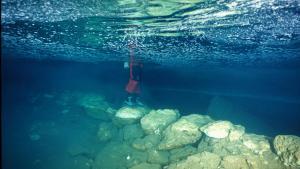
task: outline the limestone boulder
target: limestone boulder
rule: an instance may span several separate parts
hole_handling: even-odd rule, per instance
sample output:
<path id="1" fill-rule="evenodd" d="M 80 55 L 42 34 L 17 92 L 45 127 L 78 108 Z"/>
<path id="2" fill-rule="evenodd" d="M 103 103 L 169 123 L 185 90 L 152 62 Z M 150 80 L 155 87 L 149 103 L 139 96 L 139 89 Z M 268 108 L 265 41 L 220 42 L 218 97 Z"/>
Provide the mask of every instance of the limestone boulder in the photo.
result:
<path id="1" fill-rule="evenodd" d="M 227 169 L 250 169 L 250 168 L 246 160 L 247 159 L 240 155 L 231 155 L 223 157 L 221 164 L 222 168 Z"/>
<path id="2" fill-rule="evenodd" d="M 159 134 L 170 124 L 174 122 L 178 119 L 179 115 L 178 111 L 177 110 L 165 109 L 160 109 L 158 110 L 154 110 L 150 111 L 150 113 L 144 116 L 141 120 L 141 125 L 146 134 Z"/>
<path id="3" fill-rule="evenodd" d="M 134 140 L 138 138 L 140 138 L 144 136 L 144 133 L 140 125 L 138 124 L 130 124 L 132 125 L 127 125 L 123 127 L 123 140 L 128 142 L 132 142 Z"/>
<path id="4" fill-rule="evenodd" d="M 253 152 L 255 154 L 263 155 L 263 153 L 267 152 L 271 152 L 271 149 L 270 144 L 266 136 L 253 134 L 244 134 L 242 138 L 242 144 L 247 148 Z"/>
<path id="5" fill-rule="evenodd" d="M 169 155 L 171 154 L 167 151 L 161 151 L 153 149 L 151 150 L 149 150 L 148 153 L 148 162 L 154 164 L 159 164 L 163 165 L 168 164 L 169 160 Z"/>
<path id="6" fill-rule="evenodd" d="M 232 127 L 233 129 L 233 124 L 231 122 L 227 121 L 217 121 L 209 123 L 208 124 L 202 127 L 201 126 L 201 131 L 202 131 L 208 136 L 213 138 L 217 138 L 219 139 L 227 137 L 229 134 Z"/>
<path id="7" fill-rule="evenodd" d="M 96 155 L 95 159 L 93 164 L 94 164 L 92 168 L 114 169 L 123 169 L 132 167 L 145 162 L 147 161 L 147 153 L 145 152 L 138 151 L 134 149 L 129 145 L 123 142 L 110 142 Z"/>
<path id="8" fill-rule="evenodd" d="M 115 136 L 117 135 L 117 131 L 118 132 L 116 127 L 111 123 L 103 122 L 104 123 L 100 123 L 99 128 L 97 134 L 98 140 L 102 142 L 105 142 L 110 140 Z"/>
<path id="9" fill-rule="evenodd" d="M 200 128 L 203 125 L 210 122 L 210 119 L 207 118 L 201 115 L 193 114 L 192 115 L 184 116 L 181 118 L 176 122 L 167 127 L 163 133 L 163 137 L 161 143 L 160 143 L 158 148 L 161 150 L 167 150 L 182 147 L 186 145 L 194 143 L 200 139 L 202 135 Z"/>
<path id="10" fill-rule="evenodd" d="M 169 160 L 172 162 L 176 162 L 184 159 L 191 155 L 198 153 L 196 148 L 190 145 L 185 146 L 180 148 L 170 150 L 170 155 Z"/>
<path id="11" fill-rule="evenodd" d="M 148 110 L 146 108 L 142 107 L 128 107 L 127 106 L 120 108 L 116 113 L 114 119 L 114 123 L 119 126 L 136 123 L 146 114 Z"/>
<path id="12" fill-rule="evenodd" d="M 202 138 L 198 145 L 198 151 L 201 152 L 206 151 L 211 152 L 217 154 L 221 156 L 233 155 L 244 154 L 249 154 L 249 155 L 253 154 L 252 151 L 251 151 L 243 145 L 241 141 L 233 141 L 235 142 L 230 141 L 228 137 L 227 138 L 219 139 L 206 136 Z"/>
<path id="13" fill-rule="evenodd" d="M 270 158 L 266 156 L 254 155 L 250 155 L 252 156 L 243 156 L 246 160 L 248 164 L 249 168 L 250 169 L 295 169 L 293 168 L 288 168 L 281 163 L 276 156 L 269 156 L 272 158 Z M 236 163 L 242 163 L 240 162 L 242 161 L 238 162 Z"/>
<path id="14" fill-rule="evenodd" d="M 88 147 L 81 144 L 73 144 L 69 145 L 67 150 L 69 155 L 72 156 L 77 156 L 91 154 L 91 150 Z"/>
<path id="15" fill-rule="evenodd" d="M 138 150 L 142 150 L 143 151 L 151 149 L 155 149 L 159 143 L 161 138 L 160 139 L 160 135 L 152 134 L 154 135 L 148 135 L 143 138 L 140 138 L 133 141 L 132 146 L 134 148 Z"/>
<path id="16" fill-rule="evenodd" d="M 217 169 L 220 164 L 221 160 L 221 157 L 218 155 L 213 153 L 207 152 L 202 152 L 197 154 L 189 156 L 186 160 L 178 161 L 180 162 L 173 163 L 166 168 L 170 169 Z"/>
<path id="17" fill-rule="evenodd" d="M 206 151 L 212 152 L 218 154 L 222 156 L 235 155 L 244 155 L 249 156 L 256 155 L 263 156 L 267 153 L 272 153 L 268 139 L 264 136 L 262 135 L 248 134 L 244 134 L 238 139 L 234 139 L 230 138 L 230 133 L 229 136 L 221 139 L 219 138 L 215 138 L 207 136 L 201 139 L 201 140 L 198 145 L 198 150 L 199 152 Z"/>
<path id="18" fill-rule="evenodd" d="M 300 137 L 292 135 L 279 135 L 277 136 L 276 136 L 273 142 L 274 146 L 275 149 L 277 154 L 284 163 L 286 165 L 300 168 Z"/>
<path id="19" fill-rule="evenodd" d="M 110 115 L 107 111 L 110 107 L 108 103 L 109 102 L 106 102 L 104 97 L 100 95 L 93 94 L 89 94 L 87 95 L 83 95 L 78 101 L 79 106 L 80 106 L 83 108 L 87 115 L 88 115 L 91 117 L 102 120 L 108 120 L 110 119 Z"/>
<path id="20" fill-rule="evenodd" d="M 187 116 L 184 116 L 180 119 L 185 119 L 195 124 L 199 127 L 201 128 L 203 126 L 209 123 L 214 121 L 215 120 L 211 119 L 211 117 L 207 115 L 195 114 L 191 114 Z"/>
<path id="21" fill-rule="evenodd" d="M 136 165 L 130 168 L 131 169 L 161 169 L 161 166 L 158 164 L 143 163 Z"/>
<path id="22" fill-rule="evenodd" d="M 230 132 L 228 136 L 229 137 L 229 141 L 234 142 L 232 141 L 237 141 L 241 139 L 245 132 L 245 128 L 243 126 L 239 125 L 234 125 L 233 128 L 230 129 Z"/>

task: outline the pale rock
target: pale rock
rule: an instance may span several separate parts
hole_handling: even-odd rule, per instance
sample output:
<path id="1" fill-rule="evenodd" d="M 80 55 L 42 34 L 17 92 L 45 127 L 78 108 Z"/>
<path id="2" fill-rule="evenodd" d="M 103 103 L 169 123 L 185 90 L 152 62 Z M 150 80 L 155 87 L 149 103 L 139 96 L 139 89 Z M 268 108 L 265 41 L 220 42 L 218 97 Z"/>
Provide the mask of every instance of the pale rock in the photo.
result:
<path id="1" fill-rule="evenodd" d="M 103 96 L 99 95 L 91 94 L 90 94 L 82 96 L 78 101 L 78 104 L 82 107 L 87 114 L 88 115 L 94 118 L 102 120 L 110 120 L 109 113 L 107 113 L 107 108 L 108 110 L 109 106 L 108 102 L 106 102 Z"/>
<path id="2" fill-rule="evenodd" d="M 170 150 L 170 158 L 169 156 L 170 161 L 175 162 L 176 162 L 185 158 L 188 156 L 192 155 L 197 153 L 197 148 L 194 147 L 190 145 L 187 145 L 187 146 L 180 148 Z"/>
<path id="3" fill-rule="evenodd" d="M 245 154 L 252 154 L 252 151 L 251 151 L 244 146 L 240 141 L 231 142 L 228 137 L 223 139 L 218 139 L 210 137 L 203 137 L 199 143 L 198 148 L 198 152 L 207 151 L 220 155 L 221 156 L 234 155 L 247 153 Z"/>
<path id="4" fill-rule="evenodd" d="M 138 150 L 143 150 L 143 151 L 156 148 L 159 143 L 161 138 L 160 137 L 159 135 L 154 134 L 152 135 L 148 135 L 143 138 L 140 138 L 133 141 L 132 146 L 134 148 Z"/>
<path id="5" fill-rule="evenodd" d="M 127 144 L 123 142 L 111 142 L 107 144 L 106 144 L 104 148 L 97 154 L 95 160 L 94 159 L 94 164 L 92 168 L 96 168 L 111 169 L 129 168 L 139 164 L 147 161 L 147 153 L 145 152 L 137 151 Z"/>
<path id="6" fill-rule="evenodd" d="M 217 169 L 221 161 L 221 157 L 216 154 L 208 152 L 202 152 L 197 154 L 189 156 L 186 160 L 184 160 L 174 163 L 170 164 L 167 168 L 168 169 Z"/>
<path id="7" fill-rule="evenodd" d="M 233 128 L 233 124 L 231 122 L 227 121 L 217 121 L 209 123 L 208 124 L 202 127 L 201 126 L 201 131 L 202 131 L 208 136 L 213 138 L 217 138 L 219 139 L 224 138 L 228 136 L 231 128 Z"/>
<path id="8" fill-rule="evenodd" d="M 256 154 L 263 155 L 264 152 L 269 152 L 271 151 L 269 142 L 266 137 L 262 135 L 250 134 L 244 134 L 242 138 L 242 142 L 244 146 L 251 150 L 252 152 Z"/>
<path id="9" fill-rule="evenodd" d="M 132 125 L 128 125 L 124 126 L 123 131 L 123 137 L 124 141 L 132 142 L 135 139 L 140 138 L 144 136 L 144 133 L 140 125 L 138 124 L 130 124 Z"/>
<path id="10" fill-rule="evenodd" d="M 97 138 L 98 136 L 99 141 L 104 142 L 111 140 L 117 133 L 117 128 L 111 123 L 102 122 L 104 123 L 100 123 L 99 128 L 97 134 Z"/>
<path id="11" fill-rule="evenodd" d="M 161 169 L 161 166 L 158 164 L 143 163 L 136 165 L 128 169 Z"/>
<path id="12" fill-rule="evenodd" d="M 184 116 L 181 118 L 176 122 L 167 127 L 163 133 L 163 138 L 160 144 L 159 145 L 159 149 L 162 150 L 167 150 L 181 147 L 190 144 L 194 143 L 200 139 L 202 135 L 202 133 L 200 129 L 201 125 L 203 125 L 211 121 L 207 119 L 200 115 L 192 114 L 193 115 Z"/>
<path id="13" fill-rule="evenodd" d="M 239 155 L 231 155 L 223 157 L 221 164 L 221 166 L 225 169 L 250 169 L 246 160 L 243 156 Z"/>
<path id="14" fill-rule="evenodd" d="M 158 110 L 154 110 L 150 111 L 150 113 L 144 116 L 141 120 L 141 125 L 146 134 L 159 134 L 170 124 L 174 122 L 178 119 L 179 115 L 178 111 L 177 110 L 165 109 L 160 109 Z"/>
<path id="15" fill-rule="evenodd" d="M 290 166 L 296 167 L 300 168 L 300 137 L 292 135 L 279 135 L 275 137 L 274 142 L 274 147 L 276 151 L 276 152 L 285 165 Z"/>
<path id="16" fill-rule="evenodd" d="M 140 119 L 146 114 L 147 110 L 145 108 L 141 107 L 122 107 L 116 112 L 114 121 L 116 124 L 117 125 L 123 125 L 136 123 Z"/>
<path id="17" fill-rule="evenodd" d="M 153 149 L 151 150 L 149 150 L 148 153 L 148 162 L 154 164 L 152 163 L 157 164 L 159 164 L 164 165 L 168 163 L 169 159 L 169 157 L 170 153 L 167 151 L 161 151 Z"/>
<path id="18" fill-rule="evenodd" d="M 234 126 L 230 131 L 229 135 L 229 139 L 231 142 L 236 141 L 240 139 L 241 139 L 245 132 L 245 128 L 243 126 L 239 125 L 234 125 Z"/>

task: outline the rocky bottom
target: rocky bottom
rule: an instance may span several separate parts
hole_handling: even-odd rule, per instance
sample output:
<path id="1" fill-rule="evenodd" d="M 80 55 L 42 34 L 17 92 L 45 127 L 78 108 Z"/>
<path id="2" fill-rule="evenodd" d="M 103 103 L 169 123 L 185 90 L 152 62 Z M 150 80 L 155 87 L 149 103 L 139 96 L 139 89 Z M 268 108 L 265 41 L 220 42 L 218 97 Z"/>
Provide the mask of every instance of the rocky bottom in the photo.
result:
<path id="1" fill-rule="evenodd" d="M 66 107 L 75 104 L 80 108 L 85 115 L 96 120 L 99 124 L 93 136 L 100 147 L 76 144 L 68 147 L 68 152 L 70 156 L 77 159 L 79 163 L 83 163 L 77 168 L 94 169 L 205 169 L 293 169 L 300 168 L 300 137 L 292 135 L 279 135 L 273 138 L 262 135 L 258 135 L 251 133 L 247 133 L 245 127 L 231 123 L 231 121 L 215 120 L 206 115 L 198 114 L 191 114 L 183 116 L 177 109 L 158 109 L 154 110 L 148 107 L 131 107 L 125 106 L 120 108 L 116 108 L 106 101 L 104 97 L 99 95 L 76 92 L 66 92 L 55 96 L 52 93 L 45 97 L 54 98 L 56 103 Z M 33 132 L 30 136 L 33 142 L 40 139 L 39 135 Z M 72 110 L 64 110 L 61 112 L 71 114 Z"/>

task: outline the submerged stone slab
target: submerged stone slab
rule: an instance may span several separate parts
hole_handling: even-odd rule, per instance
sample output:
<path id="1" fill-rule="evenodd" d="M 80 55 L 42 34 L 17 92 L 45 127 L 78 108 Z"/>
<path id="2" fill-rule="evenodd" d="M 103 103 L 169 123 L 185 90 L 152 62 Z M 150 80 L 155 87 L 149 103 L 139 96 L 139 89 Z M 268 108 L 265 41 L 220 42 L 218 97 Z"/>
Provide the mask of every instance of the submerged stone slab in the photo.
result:
<path id="1" fill-rule="evenodd" d="M 174 122 L 178 119 L 179 115 L 178 111 L 177 110 L 165 109 L 160 109 L 158 110 L 154 110 L 150 111 L 150 113 L 144 116 L 141 120 L 141 125 L 146 134 L 159 134 L 170 124 Z"/>
<path id="2" fill-rule="evenodd" d="M 300 137 L 292 135 L 279 135 L 275 137 L 274 142 L 274 147 L 276 151 L 277 154 L 284 163 L 285 165 L 292 166 L 300 168 Z"/>
<path id="3" fill-rule="evenodd" d="M 201 125 L 202 125 L 209 122 L 208 120 L 203 118 L 203 116 L 194 114 L 186 116 L 185 116 L 181 118 L 176 122 L 167 127 L 165 131 L 163 133 L 163 138 L 160 144 L 159 145 L 159 149 L 162 150 L 167 150 L 182 147 L 182 146 L 194 143 L 200 139 L 202 135 L 202 133 L 200 130 Z"/>

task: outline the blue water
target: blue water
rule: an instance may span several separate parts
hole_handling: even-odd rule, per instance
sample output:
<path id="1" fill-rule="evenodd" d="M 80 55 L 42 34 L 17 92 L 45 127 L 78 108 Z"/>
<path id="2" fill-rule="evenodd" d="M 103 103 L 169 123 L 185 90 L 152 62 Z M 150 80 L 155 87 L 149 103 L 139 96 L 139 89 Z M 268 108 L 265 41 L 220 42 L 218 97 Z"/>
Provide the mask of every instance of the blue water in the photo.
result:
<path id="1" fill-rule="evenodd" d="M 90 169 L 96 154 L 106 145 L 98 143 L 96 135 L 100 121 L 86 115 L 80 106 L 74 100 L 62 105 L 59 101 L 65 95 L 71 96 L 76 92 L 104 95 L 107 101 L 116 109 L 121 107 L 126 96 L 124 88 L 128 80 L 128 73 L 123 67 L 123 62 L 128 60 L 129 49 L 128 42 L 136 42 L 135 55 L 143 60 L 144 65 L 141 97 L 144 103 L 152 109 L 167 108 L 178 109 L 182 116 L 194 113 L 209 115 L 216 120 L 226 120 L 245 126 L 246 132 L 260 134 L 273 137 L 279 134 L 290 134 L 300 136 L 300 32 L 299 1 L 252 2 L 224 1 L 195 2 L 191 1 L 167 3 L 159 0 L 151 2 L 139 1 L 135 3 L 116 1 L 50 1 L 40 2 L 29 0 L 21 1 L 2 1 L 1 23 L 2 61 L 1 69 L 2 73 L 2 157 L 4 169 L 52 169 L 83 168 Z M 85 156 L 70 156 L 67 150 L 75 144 L 90 148 L 93 152 Z"/>

